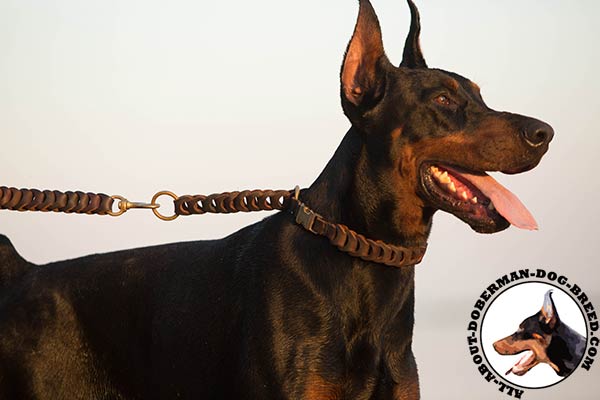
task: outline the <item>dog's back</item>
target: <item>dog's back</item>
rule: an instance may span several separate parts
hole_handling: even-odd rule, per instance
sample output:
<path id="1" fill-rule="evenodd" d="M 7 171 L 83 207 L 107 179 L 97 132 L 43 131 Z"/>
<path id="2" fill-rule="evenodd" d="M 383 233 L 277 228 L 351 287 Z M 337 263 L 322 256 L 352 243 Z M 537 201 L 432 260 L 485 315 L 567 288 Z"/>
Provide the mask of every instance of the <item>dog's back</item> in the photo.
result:
<path id="1" fill-rule="evenodd" d="M 0 291 L 5 287 L 22 277 L 28 269 L 28 263 L 19 255 L 10 241 L 6 236 L 0 234 Z"/>
<path id="2" fill-rule="evenodd" d="M 2 236 L 0 244 L 0 398 L 62 398 L 65 387 L 73 388 L 80 398 L 150 398 L 174 391 L 165 381 L 174 385 L 202 377 L 212 384 L 199 384 L 197 395 L 215 395 L 209 391 L 232 389 L 221 375 L 224 370 L 234 370 L 230 364 L 239 362 L 244 304 L 241 299 L 250 299 L 254 276 L 251 260 L 240 261 L 246 248 L 260 229 L 261 222 L 221 240 L 171 244 L 97 255 L 40 266 L 28 263 L 19 256 L 8 239 Z"/>

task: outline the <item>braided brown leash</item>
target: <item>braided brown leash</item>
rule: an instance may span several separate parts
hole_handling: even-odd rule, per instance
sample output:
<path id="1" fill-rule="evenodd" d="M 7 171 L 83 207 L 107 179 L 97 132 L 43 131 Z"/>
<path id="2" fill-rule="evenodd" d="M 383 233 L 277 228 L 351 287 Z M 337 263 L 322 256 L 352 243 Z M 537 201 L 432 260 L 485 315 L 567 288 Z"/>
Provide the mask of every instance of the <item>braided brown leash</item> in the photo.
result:
<path id="1" fill-rule="evenodd" d="M 311 233 L 325 237 L 337 248 L 341 251 L 364 260 L 395 267 L 402 267 L 418 264 L 422 259 L 426 250 L 426 244 L 410 248 L 388 244 L 381 241 L 367 238 L 344 225 L 329 222 L 312 210 L 299 200 L 299 188 L 295 192 L 282 190 L 248 190 L 207 195 L 185 195 L 179 197 L 170 192 L 164 191 L 155 194 L 151 203 L 133 203 L 120 196 L 110 196 L 102 194 L 69 191 L 65 192 L 45 190 L 8 188 L 1 186 L 0 191 L 0 209 L 23 211 L 47 211 L 118 216 L 133 208 L 141 208 L 152 209 L 156 216 L 163 220 L 172 220 L 179 216 L 210 213 L 230 213 L 260 211 L 283 210 L 290 212 L 295 218 L 295 222 Z M 159 213 L 157 199 L 165 194 L 173 198 L 175 213 L 171 216 L 165 216 Z M 111 210 L 116 199 L 118 211 Z"/>
<path id="2" fill-rule="evenodd" d="M 86 193 L 78 191 L 74 192 L 69 191 L 65 192 L 46 190 L 42 191 L 35 189 L 19 189 L 0 186 L 0 209 L 20 211 L 48 211 L 69 213 L 90 214 L 105 215 L 111 211 L 114 199 L 109 196 L 104 194 Z"/>
<path id="3" fill-rule="evenodd" d="M 214 213 L 227 213 L 261 211 L 284 210 L 289 207 L 289 200 L 291 197 L 291 192 L 282 190 L 275 191 L 271 190 L 248 190 L 239 192 L 229 192 L 207 195 L 185 195 L 178 198 L 174 201 L 176 214 L 183 216 L 195 214 Z"/>

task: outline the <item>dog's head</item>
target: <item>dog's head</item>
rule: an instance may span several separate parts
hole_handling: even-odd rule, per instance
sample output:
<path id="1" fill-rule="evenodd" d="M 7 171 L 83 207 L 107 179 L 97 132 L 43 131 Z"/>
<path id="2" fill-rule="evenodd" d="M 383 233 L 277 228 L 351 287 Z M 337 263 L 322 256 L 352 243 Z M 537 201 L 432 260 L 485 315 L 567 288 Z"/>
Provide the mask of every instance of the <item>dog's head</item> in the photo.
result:
<path id="1" fill-rule="evenodd" d="M 421 208 L 423 215 L 431 215 L 439 209 L 452 213 L 479 232 L 490 233 L 506 229 L 510 224 L 527 229 L 536 229 L 537 225 L 527 210 L 514 195 L 484 172 L 499 171 L 510 174 L 520 173 L 534 168 L 544 155 L 553 136 L 553 130 L 548 124 L 532 118 L 510 113 L 494 111 L 486 105 L 476 84 L 457 74 L 427 67 L 419 45 L 420 22 L 416 6 L 409 0 L 412 20 L 400 67 L 393 66 L 384 53 L 381 32 L 376 14 L 368 0 L 360 0 L 360 10 L 354 33 L 347 49 L 341 72 L 341 95 L 344 112 L 360 135 L 372 164 L 367 168 L 371 183 L 366 190 L 375 191 L 387 199 L 387 204 L 396 203 L 407 209 Z"/>
<path id="2" fill-rule="evenodd" d="M 494 350 L 502 355 L 512 355 L 525 352 L 518 362 L 507 371 L 506 374 L 513 373 L 517 375 L 523 375 L 539 363 L 548 363 L 557 373 L 561 372 L 558 366 L 549 359 L 547 352 L 548 347 L 552 340 L 552 335 L 560 321 L 555 305 L 552 299 L 552 289 L 545 294 L 543 305 L 540 311 L 522 321 L 517 331 L 510 335 L 493 343 Z"/>

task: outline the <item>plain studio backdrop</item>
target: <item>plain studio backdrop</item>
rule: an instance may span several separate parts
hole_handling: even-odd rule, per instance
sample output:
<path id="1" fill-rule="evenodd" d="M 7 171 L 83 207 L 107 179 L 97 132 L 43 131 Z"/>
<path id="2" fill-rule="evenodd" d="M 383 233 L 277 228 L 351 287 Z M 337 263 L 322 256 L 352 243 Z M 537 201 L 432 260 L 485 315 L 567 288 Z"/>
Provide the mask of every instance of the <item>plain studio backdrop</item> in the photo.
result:
<path id="1" fill-rule="evenodd" d="M 42 189 L 77 190 L 123 195 L 133 201 L 148 201 L 157 190 L 168 189 L 182 195 L 259 188 L 291 189 L 297 184 L 306 187 L 317 177 L 350 126 L 339 105 L 339 67 L 356 19 L 358 4 L 355 0 L 253 1 L 154 1 L 0 0 L 0 185 Z M 421 42 L 428 65 L 460 73 L 481 85 L 484 100 L 493 108 L 534 116 L 552 124 L 557 134 L 539 168 L 518 176 L 494 175 L 525 202 L 541 226 L 537 233 L 512 229 L 493 235 L 480 235 L 451 215 L 440 212 L 435 217 L 429 250 L 416 275 L 416 326 L 414 344 L 424 399 L 508 398 L 481 378 L 467 351 L 466 328 L 473 303 L 486 286 L 500 276 L 517 268 L 543 268 L 560 272 L 584 288 L 600 307 L 600 277 L 597 270 L 599 183 L 596 165 L 600 152 L 597 128 L 600 105 L 600 59 L 598 50 L 600 3 L 592 0 L 562 1 L 417 0 L 423 23 Z M 134 210 L 119 218 L 42 213 L 0 212 L 0 232 L 8 235 L 24 258 L 39 264 L 88 254 L 170 242 L 222 237 L 269 214 L 265 213 L 238 215 L 206 215 L 161 222 L 148 211 Z M 394 63 L 399 64 L 410 13 L 404 0 L 373 0 L 381 21 L 387 54 Z M 600 389 L 600 364 L 588 372 L 581 369 L 556 387 L 525 393 L 527 399 L 593 399 Z"/>

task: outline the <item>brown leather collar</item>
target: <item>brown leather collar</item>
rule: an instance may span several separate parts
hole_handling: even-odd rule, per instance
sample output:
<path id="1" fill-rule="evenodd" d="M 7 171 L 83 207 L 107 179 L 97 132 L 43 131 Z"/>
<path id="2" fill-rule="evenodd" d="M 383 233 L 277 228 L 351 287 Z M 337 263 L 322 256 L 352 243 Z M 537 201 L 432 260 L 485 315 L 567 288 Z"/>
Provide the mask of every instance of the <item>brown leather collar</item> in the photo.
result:
<path id="1" fill-rule="evenodd" d="M 379 240 L 376 241 L 368 238 L 350 229 L 346 225 L 332 223 L 327 221 L 320 215 L 312 210 L 298 199 L 297 195 L 289 199 L 290 203 L 289 210 L 295 217 L 295 222 L 311 233 L 322 236 L 327 237 L 332 245 L 336 246 L 339 250 L 364 260 L 382 264 L 399 268 L 401 267 L 414 265 L 420 263 L 426 251 L 427 245 L 420 246 L 409 248 L 387 244 Z"/>

